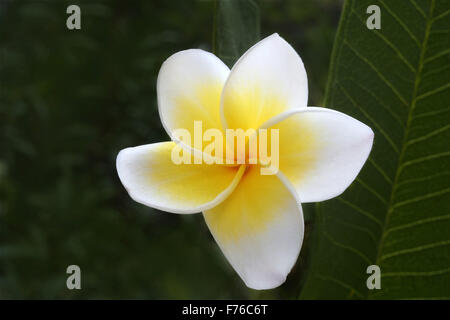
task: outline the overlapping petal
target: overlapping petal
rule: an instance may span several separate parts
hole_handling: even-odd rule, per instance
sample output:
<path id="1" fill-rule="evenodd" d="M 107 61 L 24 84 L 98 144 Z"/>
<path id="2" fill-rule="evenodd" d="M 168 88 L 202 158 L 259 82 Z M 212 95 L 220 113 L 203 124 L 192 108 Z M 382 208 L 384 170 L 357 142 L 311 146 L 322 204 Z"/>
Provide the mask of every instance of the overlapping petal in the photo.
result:
<path id="1" fill-rule="evenodd" d="M 302 60 L 293 48 L 277 34 L 273 34 L 257 43 L 244 54 L 233 67 L 224 87 L 221 100 L 221 116 L 226 128 L 241 128 L 245 130 L 249 128 L 258 128 L 261 124 L 277 114 L 296 107 L 306 107 L 308 95 L 307 76 Z"/>
<path id="2" fill-rule="evenodd" d="M 287 275 L 295 263 L 302 245 L 304 227 L 301 206 L 293 188 L 287 180 L 281 175 L 261 175 L 259 166 L 249 166 L 238 186 L 228 198 L 217 206 L 204 212 L 204 217 L 211 232 L 226 257 L 248 287 L 256 289 L 267 289 L 276 287 L 283 283 Z"/>
<path id="3" fill-rule="evenodd" d="M 175 142 L 163 142 L 124 149 L 118 154 L 116 165 L 120 180 L 134 200 L 145 205 L 162 210 L 175 213 L 191 213 L 200 212 L 216 205 L 225 199 L 235 188 L 244 172 L 243 168 L 201 164 L 174 164 L 171 157 L 172 151 L 175 146 Z"/>
<path id="4" fill-rule="evenodd" d="M 314 202 L 323 201 L 337 196 L 343 192 L 354 180 L 367 159 L 372 147 L 374 135 L 372 130 L 368 126 L 353 118 L 342 113 L 330 109 L 314 107 L 310 107 L 299 110 L 289 111 L 271 119 L 261 127 L 279 129 L 279 157 L 280 161 L 279 168 L 294 186 L 302 202 Z"/>
<path id="5" fill-rule="evenodd" d="M 222 130 L 220 115 L 220 99 L 223 86 L 229 74 L 229 69 L 221 60 L 211 53 L 198 49 L 190 49 L 175 53 L 165 61 L 161 67 L 158 77 L 157 84 L 158 108 L 162 123 L 168 134 L 172 139 L 174 130 L 181 128 L 186 129 L 193 135 L 194 121 L 202 121 L 202 129 L 205 130 L 212 128 Z"/>

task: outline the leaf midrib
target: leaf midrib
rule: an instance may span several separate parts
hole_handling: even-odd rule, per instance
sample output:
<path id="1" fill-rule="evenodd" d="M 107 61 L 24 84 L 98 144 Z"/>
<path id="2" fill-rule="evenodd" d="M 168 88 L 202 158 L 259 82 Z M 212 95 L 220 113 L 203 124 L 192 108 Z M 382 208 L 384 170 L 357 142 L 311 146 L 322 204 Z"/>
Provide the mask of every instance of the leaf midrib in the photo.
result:
<path id="1" fill-rule="evenodd" d="M 428 14 L 428 16 L 423 16 L 426 20 L 426 24 L 424 36 L 420 46 L 420 54 L 417 68 L 416 69 L 413 91 L 411 96 L 407 118 L 403 136 L 401 148 L 398 159 L 394 179 L 391 184 L 391 188 L 389 200 L 386 209 L 387 210 L 384 221 L 381 226 L 381 232 L 375 263 L 376 265 L 380 265 L 385 238 L 389 233 L 388 227 L 391 215 L 395 208 L 394 197 L 404 162 L 404 158 L 411 127 L 412 116 L 415 110 L 422 73 L 426 61 L 425 57 L 428 41 L 430 34 L 431 27 L 434 21 L 433 18 L 433 11 L 435 7 L 435 0 L 432 0 Z M 341 56 L 341 52 L 345 42 L 345 36 L 342 42 L 337 38 L 334 40 L 340 42 L 340 46 L 336 48 L 336 58 L 331 62 L 329 80 L 327 84 L 327 91 L 331 90 L 333 86 L 332 83 L 335 78 L 333 73 L 337 72 L 334 66 L 339 60 Z M 349 12 L 349 16 L 353 13 L 355 0 L 350 3 L 345 1 L 343 12 Z M 347 29 L 350 19 L 347 17 L 341 21 L 346 22 L 339 25 L 337 33 L 338 35 L 345 34 L 340 32 L 341 27 L 345 30 Z M 331 95 L 327 93 L 325 97 L 324 105 L 328 107 L 328 101 L 331 100 Z M 350 6 L 350 10 L 346 10 L 346 5 Z M 371 292 L 367 289 L 367 298 Z M 332 92 L 333 96 L 337 90 L 333 90 Z M 335 52 L 333 52 L 331 56 L 335 56 Z M 370 157 L 368 160 L 371 161 Z"/>
<path id="2" fill-rule="evenodd" d="M 375 262 L 376 265 L 380 265 L 384 243 L 386 236 L 391 215 L 395 208 L 394 196 L 403 164 L 405 152 L 407 148 L 407 144 L 408 140 L 412 117 L 414 111 L 416 106 L 418 89 L 420 84 L 422 71 L 424 66 L 425 58 L 430 31 L 433 21 L 433 13 L 435 5 L 435 0 L 431 0 L 431 3 L 428 15 L 426 18 L 426 27 L 423 40 L 421 44 L 419 61 L 415 77 L 413 93 L 411 99 L 410 107 L 408 113 L 407 120 L 402 142 L 401 149 L 396 168 L 396 171 L 392 185 L 389 202 L 387 207 L 387 211 L 381 232 L 381 235 Z M 369 296 L 370 292 L 368 289 L 367 296 Z"/>

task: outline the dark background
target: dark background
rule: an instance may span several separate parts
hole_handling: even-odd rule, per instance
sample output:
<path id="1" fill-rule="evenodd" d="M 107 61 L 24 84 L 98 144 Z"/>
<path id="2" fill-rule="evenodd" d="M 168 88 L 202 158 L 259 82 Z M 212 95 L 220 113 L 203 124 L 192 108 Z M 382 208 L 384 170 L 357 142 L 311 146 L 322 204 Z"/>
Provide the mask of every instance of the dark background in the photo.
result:
<path id="1" fill-rule="evenodd" d="M 156 101 L 156 80 L 160 64 L 173 53 L 188 48 L 211 49 L 214 8 L 213 1 L 36 1 L 0 0 L 0 298 L 64 299 L 69 298 L 144 298 L 148 299 L 293 298 L 298 294 L 306 268 L 307 237 L 299 261 L 285 284 L 275 290 L 260 292 L 248 289 L 229 265 L 210 235 L 201 215 L 177 215 L 158 211 L 133 202 L 120 183 L 115 168 L 115 157 L 120 150 L 126 147 L 169 140 L 159 120 Z M 342 2 L 334 0 L 300 0 L 278 1 L 260 0 L 261 32 L 264 37 L 276 32 L 286 39 L 301 55 L 309 76 L 310 105 L 321 105 L 333 42 Z M 67 290 L 66 285 L 66 267 L 73 264 L 80 265 L 82 274 L 82 290 Z M 81 6 L 81 30 L 70 31 L 66 27 L 66 8 L 70 3 Z"/>

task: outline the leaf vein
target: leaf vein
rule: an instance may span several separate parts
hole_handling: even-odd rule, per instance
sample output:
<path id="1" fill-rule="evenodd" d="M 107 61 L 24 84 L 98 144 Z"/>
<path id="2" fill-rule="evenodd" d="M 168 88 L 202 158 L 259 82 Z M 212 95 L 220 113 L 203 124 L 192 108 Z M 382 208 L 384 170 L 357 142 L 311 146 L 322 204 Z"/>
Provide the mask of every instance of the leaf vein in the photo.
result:
<path id="1" fill-rule="evenodd" d="M 439 20 L 443 18 L 449 14 L 450 14 L 450 10 L 448 10 L 437 16 L 432 19 L 432 23 L 434 23 Z"/>
<path id="2" fill-rule="evenodd" d="M 443 56 L 450 53 L 450 49 L 445 49 L 447 50 L 444 50 L 426 59 L 424 62 L 426 64 Z"/>
<path id="3" fill-rule="evenodd" d="M 378 130 L 390 145 L 397 154 L 399 153 L 399 149 L 397 145 L 393 142 L 389 136 L 384 130 L 381 126 L 379 126 L 377 122 L 358 104 L 356 102 L 342 85 L 338 83 L 338 85 L 341 89 L 344 94 L 354 107 L 358 109 L 368 120 L 372 122 L 372 123 Z"/>
<path id="4" fill-rule="evenodd" d="M 442 241 L 425 245 L 423 245 L 411 248 L 396 251 L 382 256 L 380 260 L 386 260 L 396 256 L 408 254 L 422 251 L 435 248 L 438 247 L 450 245 L 450 240 L 444 240 L 446 241 Z"/>
<path id="5" fill-rule="evenodd" d="M 393 183 L 392 179 L 389 176 L 381 167 L 381 166 L 376 163 L 370 156 L 368 159 L 369 163 L 371 163 L 374 167 L 382 176 L 388 183 L 392 185 Z"/>
<path id="6" fill-rule="evenodd" d="M 336 283 L 341 286 L 352 291 L 358 296 L 363 299 L 363 295 L 357 290 L 353 288 L 353 287 L 342 281 L 334 278 L 332 277 L 324 276 L 320 274 L 317 274 L 316 277 L 322 280 L 329 281 Z"/>
<path id="7" fill-rule="evenodd" d="M 380 2 L 390 14 L 399 24 L 411 38 L 416 44 L 419 47 L 421 47 L 421 43 L 420 42 L 417 38 L 411 31 L 403 21 L 383 2 L 385 1 L 380 0 Z"/>
<path id="8" fill-rule="evenodd" d="M 385 233 L 386 235 L 392 232 L 405 229 L 411 228 L 420 225 L 438 221 L 444 221 L 450 219 L 450 214 L 446 215 L 444 215 L 436 217 L 421 219 L 422 220 L 417 220 L 413 222 L 394 227 L 387 229 Z"/>
<path id="9" fill-rule="evenodd" d="M 416 143 L 421 142 L 433 137 L 450 129 L 450 124 L 447 125 L 441 128 L 434 130 L 431 132 L 427 134 L 417 138 L 409 140 L 407 143 L 408 146 L 410 146 Z"/>
<path id="10" fill-rule="evenodd" d="M 343 221 L 341 220 L 343 219 L 338 219 L 334 217 L 329 217 L 325 219 L 328 220 L 332 220 L 336 223 L 355 229 L 367 234 L 376 246 L 377 243 L 375 234 L 367 228 L 362 227 L 355 224 Z"/>
<path id="11" fill-rule="evenodd" d="M 387 105 L 383 102 L 374 94 L 368 89 L 359 82 L 356 81 L 352 79 L 348 79 L 353 82 L 354 85 L 358 86 L 373 98 L 388 112 L 392 115 L 392 116 L 403 129 L 405 129 L 405 126 L 403 122 L 397 114 L 392 111 L 392 108 L 387 107 Z"/>
<path id="12" fill-rule="evenodd" d="M 441 177 L 450 174 L 450 171 L 443 171 L 445 172 L 440 172 L 436 174 L 432 175 L 429 175 L 425 177 L 416 178 L 408 179 L 401 181 L 395 186 L 399 187 L 397 186 L 413 183 L 418 182 L 422 182 L 426 181 L 431 180 L 437 177 Z"/>
<path id="13" fill-rule="evenodd" d="M 435 192 L 426 194 L 426 195 L 421 196 L 410 199 L 395 203 L 394 204 L 391 208 L 391 210 L 411 203 L 418 202 L 424 200 L 442 195 L 450 192 L 450 188 L 448 188 Z"/>
<path id="14" fill-rule="evenodd" d="M 415 116 L 411 118 L 411 120 L 415 120 L 420 118 L 432 116 L 439 115 L 443 113 L 449 112 L 450 110 L 450 108 L 446 108 L 446 109 L 437 110 L 423 113 Z"/>
<path id="15" fill-rule="evenodd" d="M 358 250 L 350 246 L 344 244 L 336 240 L 332 237 L 326 232 L 324 230 L 324 236 L 328 238 L 330 242 L 336 246 L 351 252 L 356 255 L 358 256 L 370 265 L 371 264 L 371 260 L 368 257 Z"/>
<path id="16" fill-rule="evenodd" d="M 369 193 L 373 195 L 383 203 L 386 204 L 388 203 L 386 199 L 381 196 L 378 192 L 367 184 L 361 179 L 357 177 L 355 180 L 362 185 L 365 189 L 369 191 Z"/>
<path id="17" fill-rule="evenodd" d="M 450 151 L 446 152 L 438 153 L 434 154 L 425 156 L 420 158 L 416 158 L 416 159 L 404 162 L 399 168 L 399 172 L 403 171 L 405 167 L 416 164 L 431 160 L 443 157 L 448 156 L 450 155 Z"/>
<path id="18" fill-rule="evenodd" d="M 393 272 L 383 273 L 382 272 L 381 277 L 424 277 L 440 275 L 448 273 L 450 273 L 450 268 L 446 268 L 444 269 L 429 271 L 415 271 L 397 272 Z"/>
<path id="19" fill-rule="evenodd" d="M 423 99 L 429 96 L 433 95 L 442 91 L 444 91 L 449 88 L 450 88 L 450 83 L 448 83 L 444 85 L 433 90 L 431 90 L 425 93 L 420 95 L 421 96 L 416 97 L 416 101 L 422 99 Z"/>
<path id="20" fill-rule="evenodd" d="M 350 45 L 348 41 L 344 40 L 344 42 L 359 59 L 367 64 L 378 76 L 383 82 L 385 84 L 389 87 L 401 102 L 406 106 L 408 106 L 408 104 L 405 99 L 397 90 L 390 81 L 386 79 L 376 67 L 368 60 L 363 56 L 354 48 Z"/>
<path id="21" fill-rule="evenodd" d="M 337 200 L 345 204 L 353 209 L 357 212 L 363 215 L 371 220 L 380 226 L 382 226 L 382 222 L 378 219 L 372 214 L 362 209 L 350 202 L 346 200 L 341 197 L 338 197 Z"/>
<path id="22" fill-rule="evenodd" d="M 410 63 L 397 47 L 388 39 L 380 32 L 374 28 L 373 33 L 375 34 L 387 45 L 396 53 L 399 58 L 409 69 L 412 73 L 416 73 L 416 70 Z M 364 19 L 361 18 L 355 10 L 352 10 L 355 16 L 364 24 Z"/>
<path id="23" fill-rule="evenodd" d="M 418 6 L 416 2 L 414 0 L 410 0 L 410 1 L 416 9 L 423 17 L 424 18 L 426 19 L 427 17 L 425 13 L 420 6 Z"/>

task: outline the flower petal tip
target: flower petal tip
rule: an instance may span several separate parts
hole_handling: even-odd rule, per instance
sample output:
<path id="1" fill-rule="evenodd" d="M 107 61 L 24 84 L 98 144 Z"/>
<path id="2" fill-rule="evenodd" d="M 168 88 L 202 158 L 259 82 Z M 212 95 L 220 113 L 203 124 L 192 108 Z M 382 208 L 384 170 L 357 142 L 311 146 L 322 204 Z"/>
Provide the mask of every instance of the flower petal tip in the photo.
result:
<path id="1" fill-rule="evenodd" d="M 273 273 L 263 280 L 250 282 L 244 280 L 244 282 L 248 288 L 255 290 L 267 290 L 274 289 L 280 286 L 285 282 L 287 277 L 285 275 L 278 273 Z"/>

